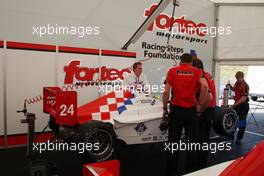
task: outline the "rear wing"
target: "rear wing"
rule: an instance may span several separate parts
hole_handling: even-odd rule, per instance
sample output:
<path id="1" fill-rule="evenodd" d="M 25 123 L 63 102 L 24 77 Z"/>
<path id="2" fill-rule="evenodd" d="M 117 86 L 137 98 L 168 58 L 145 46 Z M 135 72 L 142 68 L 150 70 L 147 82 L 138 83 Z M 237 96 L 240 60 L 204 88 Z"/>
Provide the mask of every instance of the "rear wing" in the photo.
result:
<path id="1" fill-rule="evenodd" d="M 74 126 L 77 122 L 76 118 L 77 114 L 77 92 L 75 91 L 63 91 L 58 87 L 44 87 L 43 90 L 43 112 L 49 114 L 53 117 L 55 118 L 57 124 L 62 125 Z"/>

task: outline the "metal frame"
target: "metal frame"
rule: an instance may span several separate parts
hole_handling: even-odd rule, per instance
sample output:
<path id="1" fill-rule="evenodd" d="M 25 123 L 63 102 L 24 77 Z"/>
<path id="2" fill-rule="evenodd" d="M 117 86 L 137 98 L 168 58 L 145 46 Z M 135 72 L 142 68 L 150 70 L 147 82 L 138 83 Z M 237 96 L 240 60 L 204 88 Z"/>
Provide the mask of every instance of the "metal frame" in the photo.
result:
<path id="1" fill-rule="evenodd" d="M 236 62 L 238 61 L 232 61 L 226 62 L 224 61 L 220 62 L 216 62 L 217 65 L 221 66 L 225 65 L 226 66 L 235 66 L 233 65 L 240 66 L 251 66 L 249 65 L 256 66 L 261 66 L 259 65 L 263 66 L 264 65 L 264 61 L 263 60 L 261 61 L 256 61 L 258 62 L 254 61 L 253 62 L 249 61 L 242 61 Z"/>
<path id="2" fill-rule="evenodd" d="M 136 31 L 132 36 L 125 44 L 122 48 L 122 50 L 127 50 L 127 49 L 131 43 L 132 44 L 136 43 L 138 39 L 142 36 L 149 26 L 156 18 L 160 13 L 162 11 L 163 11 L 172 0 L 160 0 L 160 1 L 155 9 L 150 16 L 149 15 Z M 177 1 L 175 0 L 174 0 L 176 5 Z"/>
<path id="3" fill-rule="evenodd" d="M 217 103 L 219 100 L 218 101 L 219 90 L 219 83 L 220 81 L 219 76 L 220 78 L 219 66 L 216 61 L 215 59 L 216 57 L 216 49 L 218 37 L 218 32 L 213 40 L 213 53 L 212 70 L 212 75 L 215 81 L 216 85 L 216 91 Z M 214 26 L 217 27 L 218 27 L 218 22 L 219 10 L 219 6 L 216 2 L 214 9 Z"/>
<path id="4" fill-rule="evenodd" d="M 254 62 L 259 62 L 264 61 L 264 58 L 251 58 L 250 60 L 247 58 L 227 58 L 225 59 L 215 59 L 214 62 L 241 62 L 239 61 L 244 62 L 242 61 L 251 62 L 253 61 Z"/>
<path id="5" fill-rule="evenodd" d="M 264 6 L 264 3 L 256 3 L 258 2 L 254 3 L 253 2 L 251 3 L 215 3 L 218 4 L 220 6 Z"/>
<path id="6" fill-rule="evenodd" d="M 4 148 L 7 149 L 8 147 L 8 140 L 7 136 L 8 132 L 7 125 L 7 51 L 6 53 L 7 49 L 6 48 L 7 44 L 5 43 L 8 43 L 4 40 L 3 57 L 3 97 L 4 99 L 3 104 L 4 108 L 3 106 L 4 112 Z"/>
<path id="7" fill-rule="evenodd" d="M 217 33 L 213 40 L 213 54 L 212 69 L 212 75 L 215 79 L 216 74 L 215 71 L 216 67 L 215 69 L 216 64 L 215 61 L 216 63 L 215 57 L 216 59 L 216 48 L 218 36 L 218 33 Z M 214 26 L 217 27 L 218 27 L 218 11 L 219 13 L 218 9 L 219 5 L 217 4 L 215 4 L 214 13 L 215 11 L 214 16 Z"/>
<path id="8" fill-rule="evenodd" d="M 59 51 L 59 46 L 57 43 L 56 46 L 55 58 L 54 62 L 55 64 L 54 65 L 55 69 L 54 67 L 55 71 L 55 79 L 54 82 L 55 80 L 55 85 L 58 86 L 58 65 Z"/>

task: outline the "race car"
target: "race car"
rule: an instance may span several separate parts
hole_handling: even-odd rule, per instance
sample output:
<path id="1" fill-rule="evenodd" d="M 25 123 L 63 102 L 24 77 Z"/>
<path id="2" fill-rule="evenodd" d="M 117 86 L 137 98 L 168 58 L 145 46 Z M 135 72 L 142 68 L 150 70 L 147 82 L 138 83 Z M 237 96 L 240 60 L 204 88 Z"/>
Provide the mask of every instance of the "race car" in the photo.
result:
<path id="1" fill-rule="evenodd" d="M 99 149 L 97 150 L 93 149 L 86 152 L 86 154 L 91 161 L 101 161 L 106 160 L 112 156 L 115 150 L 115 144 L 117 140 L 122 141 L 127 144 L 139 144 L 155 142 L 162 142 L 167 140 L 168 135 L 167 124 L 163 117 L 163 103 L 155 96 L 152 97 L 143 92 L 133 92 L 125 90 L 112 92 L 98 98 L 79 107 L 77 107 L 77 91 L 63 91 L 58 87 L 43 87 L 43 112 L 50 114 L 49 126 L 53 131 L 56 137 L 69 142 L 84 143 L 99 143 Z M 229 136 L 234 134 L 238 120 L 237 113 L 232 109 L 227 107 L 223 107 L 217 109 L 215 117 L 213 120 L 213 126 L 216 132 L 222 136 Z"/>

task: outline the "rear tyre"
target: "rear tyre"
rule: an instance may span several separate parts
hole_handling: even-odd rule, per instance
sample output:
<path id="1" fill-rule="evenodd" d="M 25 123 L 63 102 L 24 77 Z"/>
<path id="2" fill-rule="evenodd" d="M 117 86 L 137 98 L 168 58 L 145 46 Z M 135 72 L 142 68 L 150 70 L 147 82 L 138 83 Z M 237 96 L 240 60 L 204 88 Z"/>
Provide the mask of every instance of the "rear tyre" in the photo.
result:
<path id="1" fill-rule="evenodd" d="M 232 137 L 234 134 L 236 130 L 238 122 L 238 118 L 237 114 L 234 109 L 230 108 L 224 108 L 222 107 L 216 112 L 213 121 L 213 127 L 215 132 L 222 136 Z"/>

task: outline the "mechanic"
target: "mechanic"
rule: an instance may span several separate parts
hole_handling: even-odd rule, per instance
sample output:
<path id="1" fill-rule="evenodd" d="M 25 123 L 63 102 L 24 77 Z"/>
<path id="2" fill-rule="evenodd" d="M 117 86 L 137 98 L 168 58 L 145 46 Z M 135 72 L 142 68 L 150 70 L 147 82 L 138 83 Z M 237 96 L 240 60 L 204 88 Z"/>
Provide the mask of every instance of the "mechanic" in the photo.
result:
<path id="1" fill-rule="evenodd" d="M 205 103 L 208 92 L 208 87 L 206 81 L 202 76 L 202 71 L 192 66 L 192 55 L 186 53 L 181 56 L 180 66 L 177 66 L 170 69 L 167 74 L 165 89 L 163 95 L 163 116 L 169 118 L 168 126 L 169 130 L 168 142 L 172 144 L 179 144 L 182 133 L 183 127 L 185 130 L 186 144 L 198 143 L 198 120 L 197 113 L 200 113 L 201 109 L 201 105 Z M 186 171 L 189 172 L 195 171 L 198 167 L 198 155 L 196 150 L 187 150 L 187 166 Z M 174 153 L 169 153 L 168 158 L 167 164 L 166 175 L 174 175 L 178 171 L 177 165 L 177 161 L 179 150 Z M 168 104 L 169 94 L 172 88 L 173 92 L 173 96 L 171 101 L 170 110 L 170 115 L 168 115 Z M 200 89 L 199 95 L 200 94 L 199 100 L 197 100 L 196 95 Z"/>
<path id="2" fill-rule="evenodd" d="M 235 103 L 234 103 L 232 107 L 237 113 L 239 117 L 239 125 L 238 123 L 239 130 L 237 134 L 236 144 L 240 144 L 245 132 L 246 125 L 246 121 L 247 115 L 249 111 L 249 97 L 248 99 L 249 91 L 249 86 L 244 79 L 244 73 L 240 71 L 238 71 L 235 76 L 237 81 L 236 82 L 233 88 L 230 83 L 226 85 L 229 88 L 235 93 L 234 98 Z M 233 139 L 234 139 L 234 137 L 230 138 Z"/>
<path id="3" fill-rule="evenodd" d="M 208 97 L 204 105 L 201 109 L 201 114 L 199 117 L 199 140 L 200 144 L 207 143 L 209 143 L 209 133 L 214 115 L 215 114 L 216 100 L 216 93 L 215 84 L 211 74 L 205 71 L 204 70 L 203 62 L 198 58 L 193 58 L 193 66 L 199 68 L 197 69 L 201 69 L 208 85 L 209 91 Z M 199 169 L 206 167 L 207 161 L 208 151 L 206 151 L 200 150 L 198 156 Z"/>
<path id="4" fill-rule="evenodd" d="M 146 93 L 150 92 L 149 91 L 149 83 L 145 74 L 143 73 L 142 72 L 142 63 L 140 62 L 135 62 L 133 65 L 133 72 L 125 77 L 123 81 L 123 85 L 128 86 L 132 89 L 134 90 L 141 91 L 139 92 L 144 91 Z"/>

